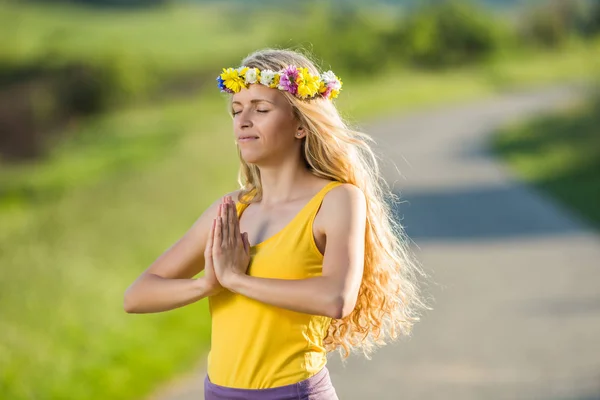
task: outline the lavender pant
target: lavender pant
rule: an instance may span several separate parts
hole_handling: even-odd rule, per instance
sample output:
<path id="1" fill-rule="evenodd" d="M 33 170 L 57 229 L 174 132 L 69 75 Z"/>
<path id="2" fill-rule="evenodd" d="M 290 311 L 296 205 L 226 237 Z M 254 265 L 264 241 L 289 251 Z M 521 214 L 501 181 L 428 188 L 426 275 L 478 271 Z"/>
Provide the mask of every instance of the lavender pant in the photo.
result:
<path id="1" fill-rule="evenodd" d="M 205 400 L 339 400 L 330 379 L 329 372 L 325 366 L 321 371 L 309 378 L 294 384 L 264 389 L 244 389 L 224 387 L 212 383 L 207 375 L 204 381 L 204 392 Z"/>

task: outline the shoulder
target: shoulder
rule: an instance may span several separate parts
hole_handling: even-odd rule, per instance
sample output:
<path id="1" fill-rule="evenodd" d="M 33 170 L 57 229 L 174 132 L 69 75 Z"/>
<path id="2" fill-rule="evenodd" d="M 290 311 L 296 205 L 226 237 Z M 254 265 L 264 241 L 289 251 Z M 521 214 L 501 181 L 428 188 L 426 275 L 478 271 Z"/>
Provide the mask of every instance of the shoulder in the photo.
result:
<path id="1" fill-rule="evenodd" d="M 334 187 L 327 192 L 323 199 L 323 207 L 332 206 L 337 207 L 342 206 L 346 206 L 356 202 L 360 203 L 366 201 L 364 193 L 358 186 L 350 183 L 343 183 Z"/>
<path id="2" fill-rule="evenodd" d="M 220 197 L 214 200 L 214 201 L 209 207 L 209 209 L 213 209 L 217 210 L 219 205 L 225 197 L 230 196 L 234 202 L 238 202 L 239 201 L 238 196 L 239 198 L 239 194 L 243 191 L 240 189 L 231 192 L 225 193 Z"/>
<path id="3" fill-rule="evenodd" d="M 239 194 L 241 193 L 241 189 L 239 189 L 231 192 L 225 193 L 220 197 L 214 200 L 204 211 L 199 219 L 202 225 L 206 226 L 210 226 L 210 223 L 212 223 L 212 219 L 218 215 L 218 210 L 219 204 L 221 204 L 224 197 L 229 196 L 237 203 Z"/>
<path id="4" fill-rule="evenodd" d="M 360 220 L 366 218 L 366 197 L 363 191 L 356 185 L 348 183 L 342 183 L 329 190 L 324 196 L 321 207 L 322 211 L 321 226 L 322 230 L 327 230 L 327 226 L 339 225 L 340 221 Z"/>

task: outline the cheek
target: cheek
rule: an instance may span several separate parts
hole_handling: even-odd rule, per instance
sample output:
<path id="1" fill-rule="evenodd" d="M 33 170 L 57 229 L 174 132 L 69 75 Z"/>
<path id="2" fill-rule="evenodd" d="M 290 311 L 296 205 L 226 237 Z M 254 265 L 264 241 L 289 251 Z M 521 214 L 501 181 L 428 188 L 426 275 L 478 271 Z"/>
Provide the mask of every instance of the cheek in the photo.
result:
<path id="1" fill-rule="evenodd" d="M 262 132 L 270 137 L 274 137 L 278 139 L 282 139 L 289 135 L 294 130 L 293 123 L 289 118 L 285 118 L 280 115 L 273 115 L 263 119 L 260 123 L 260 127 Z"/>

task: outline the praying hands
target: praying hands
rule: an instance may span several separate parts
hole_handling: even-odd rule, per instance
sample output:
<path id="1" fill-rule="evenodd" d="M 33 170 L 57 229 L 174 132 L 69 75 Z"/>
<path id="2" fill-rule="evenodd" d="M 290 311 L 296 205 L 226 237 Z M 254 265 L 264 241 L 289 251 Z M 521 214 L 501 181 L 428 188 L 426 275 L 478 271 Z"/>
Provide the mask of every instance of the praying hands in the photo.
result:
<path id="1" fill-rule="evenodd" d="M 212 285 L 215 291 L 211 294 L 217 294 L 223 287 L 228 288 L 229 282 L 237 276 L 246 274 L 250 261 L 248 236 L 246 232 L 240 234 L 239 224 L 235 204 L 228 195 L 219 206 L 218 215 L 213 221 L 204 254 L 205 258 L 205 277 Z"/>

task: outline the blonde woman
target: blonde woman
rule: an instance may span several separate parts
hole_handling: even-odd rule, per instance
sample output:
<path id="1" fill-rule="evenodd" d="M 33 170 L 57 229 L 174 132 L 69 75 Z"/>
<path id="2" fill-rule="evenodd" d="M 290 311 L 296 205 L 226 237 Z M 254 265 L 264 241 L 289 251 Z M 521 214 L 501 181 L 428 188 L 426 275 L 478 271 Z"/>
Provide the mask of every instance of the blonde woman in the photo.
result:
<path id="1" fill-rule="evenodd" d="M 337 348 L 344 359 L 353 351 L 361 352 L 368 357 L 375 347 L 410 332 L 421 308 L 426 307 L 420 299 L 416 279 L 417 273 L 424 274 L 411 259 L 402 229 L 393 219 L 386 197 L 394 198 L 382 179 L 367 135 L 349 129 L 340 117 L 333 102 L 341 90 L 342 82 L 332 71 L 320 72 L 307 56 L 293 50 L 265 49 L 252 54 L 241 61 L 241 67 L 224 69 L 218 78 L 218 87 L 226 93 L 241 165 L 239 179 L 240 189 L 224 196 L 207 209 L 186 234 L 151 265 L 126 292 L 125 309 L 129 312 L 155 312 L 169 310 L 208 297 L 211 312 L 212 336 L 205 386 L 205 399 L 338 399 L 326 368 L 327 353 Z M 193 279 L 204 268 L 204 276 Z"/>

